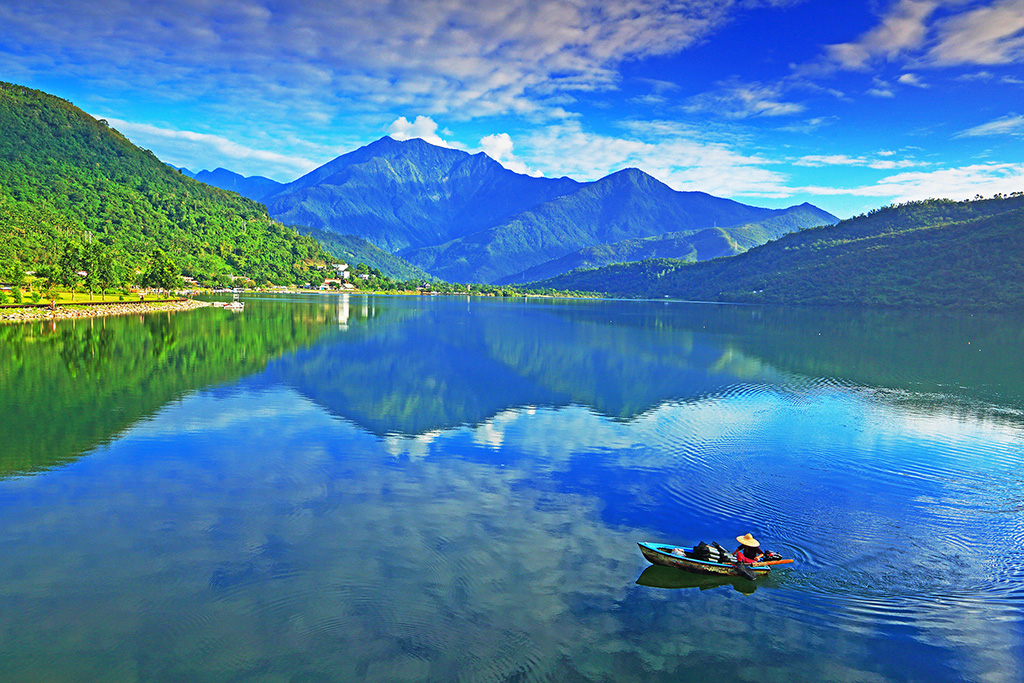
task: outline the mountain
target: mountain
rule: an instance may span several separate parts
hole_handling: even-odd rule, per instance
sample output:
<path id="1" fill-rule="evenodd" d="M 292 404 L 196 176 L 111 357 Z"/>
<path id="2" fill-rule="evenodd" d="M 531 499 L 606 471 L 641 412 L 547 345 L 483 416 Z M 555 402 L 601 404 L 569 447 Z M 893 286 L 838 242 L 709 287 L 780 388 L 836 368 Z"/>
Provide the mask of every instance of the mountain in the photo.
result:
<path id="1" fill-rule="evenodd" d="M 520 282 L 523 271 L 549 263 L 544 273 L 562 272 L 562 260 L 579 251 L 637 239 L 665 236 L 654 252 L 696 258 L 736 253 L 783 233 L 837 220 L 832 216 L 809 205 L 782 210 L 762 209 L 698 192 L 678 192 L 637 169 L 627 169 L 587 184 L 564 178 L 537 178 L 509 171 L 487 156 L 434 146 L 418 139 L 401 142 L 386 137 L 328 163 L 271 194 L 265 200 L 272 215 L 285 222 L 361 237 L 439 278 L 452 282 Z M 706 244 L 697 250 L 688 237 L 717 227 L 720 245 L 712 249 L 707 237 L 696 238 Z M 635 244 L 603 249 L 608 258 L 636 251 Z"/>
<path id="2" fill-rule="evenodd" d="M 281 188 L 283 184 L 268 178 L 260 176 L 245 176 L 222 168 L 218 168 L 212 171 L 204 170 L 194 173 L 185 168 L 178 168 L 182 173 L 208 185 L 235 192 L 250 199 L 260 202 L 266 197 Z"/>
<path id="3" fill-rule="evenodd" d="M 579 268 L 596 268 L 607 265 L 656 258 L 672 258 L 693 262 L 735 255 L 755 246 L 810 225 L 835 223 L 834 215 L 806 203 L 785 209 L 757 222 L 722 228 L 716 227 L 698 231 L 672 232 L 652 237 L 632 239 L 585 248 L 557 259 L 551 260 L 500 280 L 497 284 L 524 283 L 547 279 Z"/>
<path id="4" fill-rule="evenodd" d="M 331 259 L 315 241 L 270 218 L 264 206 L 235 194 L 195 181 L 163 163 L 147 150 L 140 149 L 102 120 L 96 120 L 67 101 L 42 92 L 9 83 L 0 83 L 0 218 L 0 270 L 52 268 L 58 260 L 86 244 L 105 253 L 124 278 L 133 277 L 136 270 L 145 270 L 151 251 L 159 247 L 187 274 L 202 280 L 240 275 L 260 282 L 288 283 L 308 281 L 311 264 Z"/>
<path id="5" fill-rule="evenodd" d="M 369 145 L 339 157 L 279 189 L 264 199 L 272 216 L 288 224 L 308 226 L 361 237 L 390 252 L 439 244 L 496 224 L 521 211 L 576 189 L 580 184 L 567 178 L 536 178 L 511 172 L 483 153 L 472 155 L 461 151 L 434 146 L 419 139 L 400 141 L 385 137 Z"/>
<path id="6" fill-rule="evenodd" d="M 751 225 L 779 215 L 785 211 L 754 207 L 699 192 L 678 192 L 638 169 L 625 169 L 582 187 L 575 192 L 529 209 L 494 227 L 430 248 L 403 252 L 402 257 L 447 281 L 506 281 L 525 268 L 552 262 L 585 248 L 674 233 L 684 236 L 694 235 L 714 226 Z M 727 248 L 734 253 L 742 249 L 737 243 Z M 692 250 L 686 249 L 677 255 L 685 255 Z M 746 230 L 745 238 L 754 231 Z"/>
<path id="7" fill-rule="evenodd" d="M 833 225 L 797 232 L 731 258 L 691 264 L 671 259 L 656 259 L 571 272 L 535 284 L 539 286 L 600 292 L 621 296 L 672 297 L 694 300 L 775 304 L 838 305 L 974 309 L 1019 310 L 1024 303 L 1024 193 L 973 201 L 930 200 L 887 207 Z"/>

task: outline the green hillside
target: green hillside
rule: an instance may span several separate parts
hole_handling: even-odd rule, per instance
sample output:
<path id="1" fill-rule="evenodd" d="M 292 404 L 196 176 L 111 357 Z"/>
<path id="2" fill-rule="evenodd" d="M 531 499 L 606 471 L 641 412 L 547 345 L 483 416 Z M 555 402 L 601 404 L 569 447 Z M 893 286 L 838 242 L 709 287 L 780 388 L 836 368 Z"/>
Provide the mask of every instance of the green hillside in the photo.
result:
<path id="1" fill-rule="evenodd" d="M 542 286 L 603 292 L 622 296 L 665 297 L 710 301 L 816 305 L 860 305 L 994 309 L 1019 308 L 1024 302 L 1024 195 L 1017 193 L 1007 197 L 971 201 L 929 200 L 884 208 L 829 226 L 798 232 L 734 257 L 693 264 L 671 259 L 651 260 L 591 270 L 580 270 L 535 284 Z"/>
<path id="2" fill-rule="evenodd" d="M 16 85 L 0 82 L 0 220 L 0 277 L 15 277 L 18 272 L 55 266 L 70 249 L 86 245 L 104 253 L 122 281 L 147 268 L 151 251 L 161 248 L 183 273 L 203 281 L 237 274 L 258 282 L 289 283 L 308 280 L 308 265 L 329 258 L 317 242 L 269 218 L 264 206 L 235 194 L 194 181 L 134 145 L 104 121 L 95 119 L 63 99 Z"/>
<path id="3" fill-rule="evenodd" d="M 433 276 L 401 258 L 381 249 L 364 239 L 354 235 L 344 235 L 328 230 L 299 226 L 295 226 L 300 233 L 311 235 L 334 257 L 354 266 L 361 263 L 378 270 L 390 278 L 401 281 L 418 280 L 434 280 Z"/>

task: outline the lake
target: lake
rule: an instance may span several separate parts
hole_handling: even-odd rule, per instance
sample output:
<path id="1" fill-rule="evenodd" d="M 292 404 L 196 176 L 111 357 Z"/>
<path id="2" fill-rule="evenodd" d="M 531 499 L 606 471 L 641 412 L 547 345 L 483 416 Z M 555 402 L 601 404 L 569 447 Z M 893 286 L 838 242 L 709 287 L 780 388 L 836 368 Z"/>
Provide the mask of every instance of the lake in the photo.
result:
<path id="1" fill-rule="evenodd" d="M 646 681 L 1019 681 L 1024 664 L 1024 329 L 1021 319 L 959 314 L 840 310 L 788 310 L 664 302 L 332 296 L 246 297 L 244 313 L 207 308 L 187 313 L 0 326 L 0 680 L 7 682 Z M 732 550 L 747 531 L 794 562 L 757 581 L 703 579 L 647 564 L 635 543 L 646 540 L 688 545 L 715 540 Z"/>

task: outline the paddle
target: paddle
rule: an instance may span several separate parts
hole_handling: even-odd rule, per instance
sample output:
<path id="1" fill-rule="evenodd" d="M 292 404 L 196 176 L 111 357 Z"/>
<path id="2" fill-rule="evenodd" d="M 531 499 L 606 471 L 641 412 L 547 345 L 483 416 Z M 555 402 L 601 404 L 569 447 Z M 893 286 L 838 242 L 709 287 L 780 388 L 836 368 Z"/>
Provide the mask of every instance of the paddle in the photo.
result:
<path id="1" fill-rule="evenodd" d="M 783 559 L 763 561 L 756 562 L 751 566 L 766 566 L 786 564 L 792 563 L 795 561 L 790 558 L 788 559 Z"/>
<path id="2" fill-rule="evenodd" d="M 756 574 L 748 567 L 738 561 L 729 562 L 737 572 L 743 577 L 751 581 L 756 580 Z M 718 549 L 726 558 L 731 554 L 715 541 L 711 542 L 716 549 Z"/>

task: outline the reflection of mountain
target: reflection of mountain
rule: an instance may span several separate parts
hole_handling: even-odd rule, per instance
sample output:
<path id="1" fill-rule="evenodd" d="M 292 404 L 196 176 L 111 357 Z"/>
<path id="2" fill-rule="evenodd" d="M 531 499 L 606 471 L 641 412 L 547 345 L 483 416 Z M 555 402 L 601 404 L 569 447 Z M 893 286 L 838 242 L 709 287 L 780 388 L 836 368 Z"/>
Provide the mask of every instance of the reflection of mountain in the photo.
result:
<path id="1" fill-rule="evenodd" d="M 429 300 L 376 299 L 372 305 L 389 310 L 388 323 L 364 326 L 271 365 L 268 378 L 290 385 L 329 410 L 379 435 L 393 433 L 414 435 L 483 421 L 507 409 L 528 406 L 584 405 L 612 418 L 631 419 L 669 401 L 686 401 L 718 395 L 744 383 L 776 383 L 783 374 L 803 376 L 809 389 L 824 381 L 949 394 L 972 386 L 970 399 L 999 403 L 1019 401 L 1023 366 L 1007 349 L 996 367 L 975 355 L 978 341 L 986 349 L 1007 348 L 998 342 L 1007 329 L 972 318 L 949 318 L 842 311 L 791 311 L 743 307 L 630 302 L 544 301 L 529 303 L 433 298 Z M 399 309 L 415 315 L 394 315 Z"/>
<path id="2" fill-rule="evenodd" d="M 396 315 L 385 316 L 391 323 L 362 328 L 329 343 L 320 344 L 271 366 L 269 376 L 292 386 L 332 412 L 353 421 L 377 434 L 397 433 L 414 434 L 476 422 L 512 406 L 535 404 L 564 404 L 569 398 L 527 377 L 492 356 L 484 338 L 480 318 L 510 312 L 509 307 L 474 301 L 468 305 L 448 299 L 418 300 L 419 314 L 396 322 Z M 376 300 L 376 306 L 414 310 L 405 300 Z"/>
<path id="3" fill-rule="evenodd" d="M 665 403 L 721 395 L 747 383 L 775 384 L 786 374 L 785 391 L 826 382 L 895 389 L 886 401 L 909 401 L 924 411 L 930 394 L 945 406 L 958 401 L 969 412 L 978 405 L 1010 408 L 999 419 L 1016 420 L 1024 398 L 1024 362 L 1015 352 L 1020 325 L 1005 318 L 895 314 L 873 311 L 794 310 L 649 302 L 539 301 L 529 303 L 474 299 L 343 297 L 294 301 L 251 301 L 242 317 L 213 312 L 59 323 L 52 328 L 36 325 L 0 326 L 0 475 L 52 466 L 95 448 L 184 393 L 258 372 L 274 357 L 262 382 L 283 381 L 334 413 L 376 434 L 418 434 L 486 420 L 506 410 L 527 406 L 582 405 L 615 419 L 631 419 Z"/>
<path id="4" fill-rule="evenodd" d="M 335 302 L 295 307 L 252 302 L 242 316 L 230 316 L 219 310 L 204 309 L 188 314 L 104 318 L 87 320 L 0 326 L 0 468 L 0 476 L 53 467 L 99 446 L 176 398 L 200 388 L 228 382 L 260 370 L 268 360 L 319 339 L 337 314 Z"/>

